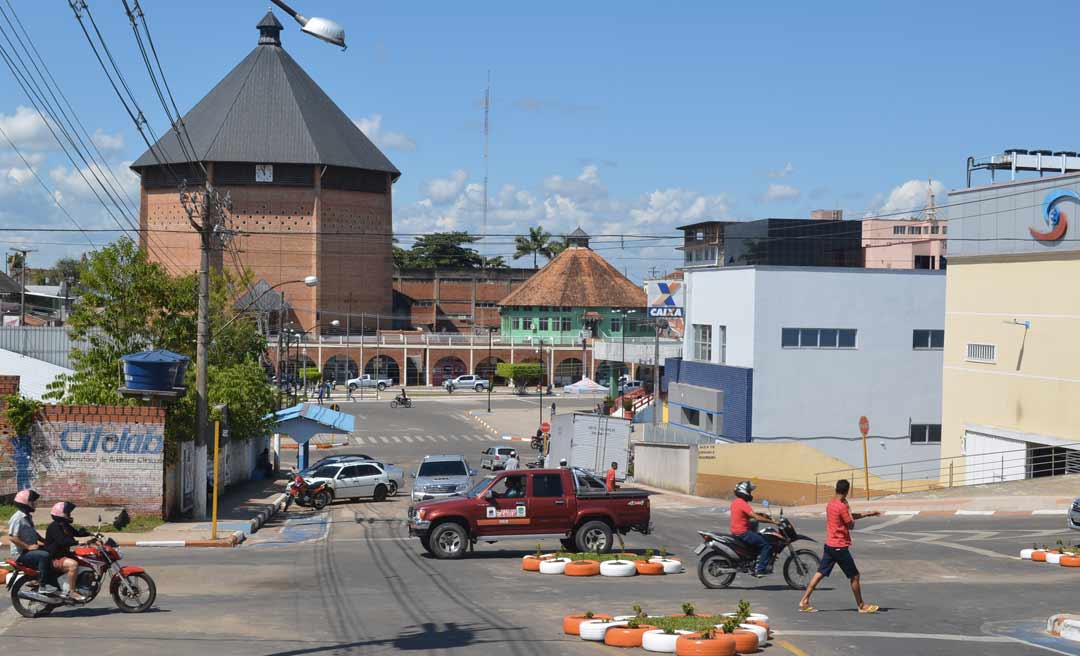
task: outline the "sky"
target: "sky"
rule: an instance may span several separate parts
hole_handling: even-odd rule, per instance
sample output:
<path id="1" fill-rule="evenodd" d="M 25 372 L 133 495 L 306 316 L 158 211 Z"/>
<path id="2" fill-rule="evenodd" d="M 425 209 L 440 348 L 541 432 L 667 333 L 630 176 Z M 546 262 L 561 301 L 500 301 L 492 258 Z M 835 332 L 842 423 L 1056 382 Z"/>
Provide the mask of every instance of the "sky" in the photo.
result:
<path id="1" fill-rule="evenodd" d="M 923 208 L 930 179 L 941 203 L 946 189 L 965 186 L 965 159 L 1016 147 L 1078 150 L 1070 106 L 1080 105 L 1068 35 L 1048 27 L 1080 23 L 1080 3 L 953 2 L 635 2 L 446 2 L 372 3 L 337 0 L 292 0 L 298 12 L 335 19 L 346 27 L 349 48 L 345 52 L 305 35 L 281 12 L 283 46 L 403 172 L 393 191 L 395 231 L 407 235 L 449 229 L 480 233 L 483 171 L 482 99 L 489 70 L 491 83 L 488 233 L 520 235 L 536 224 L 557 235 L 580 226 L 592 235 L 618 235 L 594 244 L 612 263 L 638 281 L 654 268 L 662 274 L 680 264 L 676 238 L 644 240 L 637 236 L 679 236 L 675 226 L 700 221 L 806 216 L 815 208 L 842 208 L 847 218 Z M 66 0 L 0 0 L 0 50 L 10 51 L 14 10 L 133 206 L 137 206 L 138 179 L 126 167 L 146 149 L 134 125 L 113 94 Z M 0 67 L 0 126 L 26 158 L 25 163 L 0 136 L 0 228 L 73 227 L 54 199 L 83 227 L 115 227 L 4 65 Z M 142 4 L 165 74 L 182 112 L 190 108 L 255 46 L 265 3 L 144 0 Z M 168 128 L 119 0 L 88 0 L 89 8 L 151 127 L 162 135 Z M 0 231 L 3 249 L 29 244 L 33 267 L 107 243 L 114 233 L 35 233 Z M 509 237 L 491 237 L 480 249 L 488 255 L 512 255 Z"/>

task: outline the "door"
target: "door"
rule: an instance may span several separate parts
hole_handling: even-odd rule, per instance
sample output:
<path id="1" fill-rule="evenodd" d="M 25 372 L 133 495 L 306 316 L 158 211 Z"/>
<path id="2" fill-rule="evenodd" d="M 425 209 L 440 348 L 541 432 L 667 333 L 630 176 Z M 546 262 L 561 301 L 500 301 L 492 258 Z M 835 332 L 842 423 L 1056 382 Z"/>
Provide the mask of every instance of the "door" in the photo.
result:
<path id="1" fill-rule="evenodd" d="M 491 455 L 495 448 L 489 447 L 483 451 L 481 460 L 480 464 L 481 468 L 493 468 L 494 464 Z"/>
<path id="2" fill-rule="evenodd" d="M 378 484 L 382 482 L 383 472 L 375 464 L 362 464 L 354 466 L 357 470 L 356 477 L 356 485 L 357 491 L 354 496 L 369 497 L 374 496 L 374 491 Z"/>
<path id="3" fill-rule="evenodd" d="M 530 475 L 530 490 L 528 498 L 528 509 L 532 516 L 532 527 L 535 533 L 565 533 L 571 528 L 569 519 L 574 509 L 568 508 L 567 492 L 574 499 L 572 490 L 564 490 L 562 473 L 538 473 Z"/>
<path id="4" fill-rule="evenodd" d="M 338 498 L 349 498 L 359 496 L 357 489 L 357 465 L 350 465 L 341 468 L 336 478 L 334 486 L 335 490 L 335 496 Z"/>
<path id="5" fill-rule="evenodd" d="M 476 521 L 484 535 L 534 534 L 533 521 L 529 511 L 529 500 L 527 496 L 527 473 L 514 471 L 498 478 L 489 490 L 492 494 L 492 498 L 487 500 L 481 518 Z"/>
<path id="6" fill-rule="evenodd" d="M 963 448 L 964 458 L 964 481 L 969 485 L 1026 479 L 1026 466 L 1027 454 L 1026 443 L 987 433 L 970 431 L 965 431 Z"/>

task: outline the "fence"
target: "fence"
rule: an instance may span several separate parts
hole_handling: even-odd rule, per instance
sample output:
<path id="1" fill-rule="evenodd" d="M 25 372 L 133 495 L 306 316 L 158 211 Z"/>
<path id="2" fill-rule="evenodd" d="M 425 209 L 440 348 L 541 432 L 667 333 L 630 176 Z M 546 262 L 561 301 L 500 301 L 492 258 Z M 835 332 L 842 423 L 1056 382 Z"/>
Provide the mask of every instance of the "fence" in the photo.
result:
<path id="1" fill-rule="evenodd" d="M 307 344 L 339 345 L 392 346 L 465 346 L 488 347 L 489 337 L 486 332 L 482 334 L 398 332 L 381 332 L 377 335 L 360 335 L 308 334 L 301 337 L 302 343 Z M 491 345 L 501 347 L 509 346 L 522 347 L 539 346 L 539 340 L 500 335 L 491 335 Z M 580 337 L 574 336 L 544 337 L 543 341 L 544 347 L 559 346 L 569 346 L 581 348 L 582 343 Z M 276 331 L 269 334 L 270 345 L 276 344 L 278 337 Z"/>
<path id="2" fill-rule="evenodd" d="M 90 346 L 89 338 L 74 339 L 67 327 L 40 327 L 26 326 L 24 327 L 0 327 L 0 348 L 67 368 L 72 368 L 71 349 L 88 350 Z"/>
<path id="3" fill-rule="evenodd" d="M 946 488 L 974 486 L 1040 477 L 1050 477 L 1071 474 L 1080 474 L 1080 441 L 1051 447 L 1042 445 L 996 452 L 914 461 L 870 467 L 870 496 L 880 496 Z M 846 477 L 852 484 L 852 496 L 866 495 L 865 475 L 862 468 L 852 467 L 844 469 L 817 473 L 814 478 L 815 502 L 832 495 L 836 478 Z"/>
<path id="4" fill-rule="evenodd" d="M 729 443 L 734 441 L 719 437 L 701 433 L 668 423 L 662 423 L 655 425 L 647 424 L 639 424 L 644 427 L 644 441 L 656 443 L 683 444 L 708 444 Z"/>

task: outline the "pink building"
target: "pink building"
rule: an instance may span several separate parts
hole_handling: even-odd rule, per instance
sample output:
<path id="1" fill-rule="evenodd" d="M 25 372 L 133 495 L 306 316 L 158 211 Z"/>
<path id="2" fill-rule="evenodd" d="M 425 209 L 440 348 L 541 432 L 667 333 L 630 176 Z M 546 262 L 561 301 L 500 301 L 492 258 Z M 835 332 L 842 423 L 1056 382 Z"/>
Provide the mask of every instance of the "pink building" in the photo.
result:
<path id="1" fill-rule="evenodd" d="M 932 219 L 863 219 L 862 224 L 862 245 L 865 253 L 865 268 L 908 269 L 946 269 L 946 259 L 947 224 L 943 221 Z"/>

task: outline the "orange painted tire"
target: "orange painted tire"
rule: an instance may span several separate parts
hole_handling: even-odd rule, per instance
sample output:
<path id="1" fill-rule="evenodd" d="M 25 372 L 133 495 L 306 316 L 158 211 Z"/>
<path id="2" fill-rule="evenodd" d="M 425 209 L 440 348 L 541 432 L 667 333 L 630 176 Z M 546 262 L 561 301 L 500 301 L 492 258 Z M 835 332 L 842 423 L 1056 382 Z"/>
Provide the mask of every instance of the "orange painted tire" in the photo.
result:
<path id="1" fill-rule="evenodd" d="M 1046 557 L 1047 551 L 1037 550 L 1032 553 L 1031 560 L 1035 562 L 1046 562 Z"/>
<path id="2" fill-rule="evenodd" d="M 736 652 L 735 639 L 731 636 L 717 633 L 714 638 L 706 640 L 701 639 L 701 633 L 694 633 L 678 637 L 676 644 L 676 656 L 734 656 Z"/>
<path id="3" fill-rule="evenodd" d="M 664 566 L 660 563 L 642 561 L 636 561 L 637 574 L 641 575 L 664 575 Z"/>
<path id="4" fill-rule="evenodd" d="M 564 615 L 563 622 L 563 630 L 566 635 L 580 635 L 579 627 L 582 622 L 591 619 L 609 620 L 613 618 L 609 615 L 603 614 L 595 614 L 591 617 L 587 617 L 583 614 Z"/>
<path id="5" fill-rule="evenodd" d="M 568 576 L 596 576 L 600 574 L 600 562 L 591 560 L 583 560 L 567 563 L 564 574 Z M 539 569 L 539 565 L 537 565 L 537 570 Z"/>
<path id="6" fill-rule="evenodd" d="M 770 632 L 770 628 L 768 623 L 762 620 L 748 619 L 746 623 L 755 625 L 765 628 L 766 632 Z"/>
<path id="7" fill-rule="evenodd" d="M 756 634 L 750 631 L 743 629 L 737 629 L 731 634 L 735 641 L 735 649 L 737 654 L 749 654 L 757 651 L 759 642 Z"/>
<path id="8" fill-rule="evenodd" d="M 522 569 L 525 571 L 537 572 L 539 571 L 541 559 L 537 558 L 534 556 L 527 556 L 522 559 Z"/>
<path id="9" fill-rule="evenodd" d="M 1059 560 L 1059 565 L 1066 567 L 1080 567 L 1080 556 L 1064 556 Z"/>
<path id="10" fill-rule="evenodd" d="M 642 646 L 643 635 L 647 631 L 657 629 L 654 626 L 642 625 L 637 628 L 630 628 L 626 626 L 616 626 L 608 629 L 604 638 L 604 644 L 616 647 L 624 647 L 629 648 Z"/>

